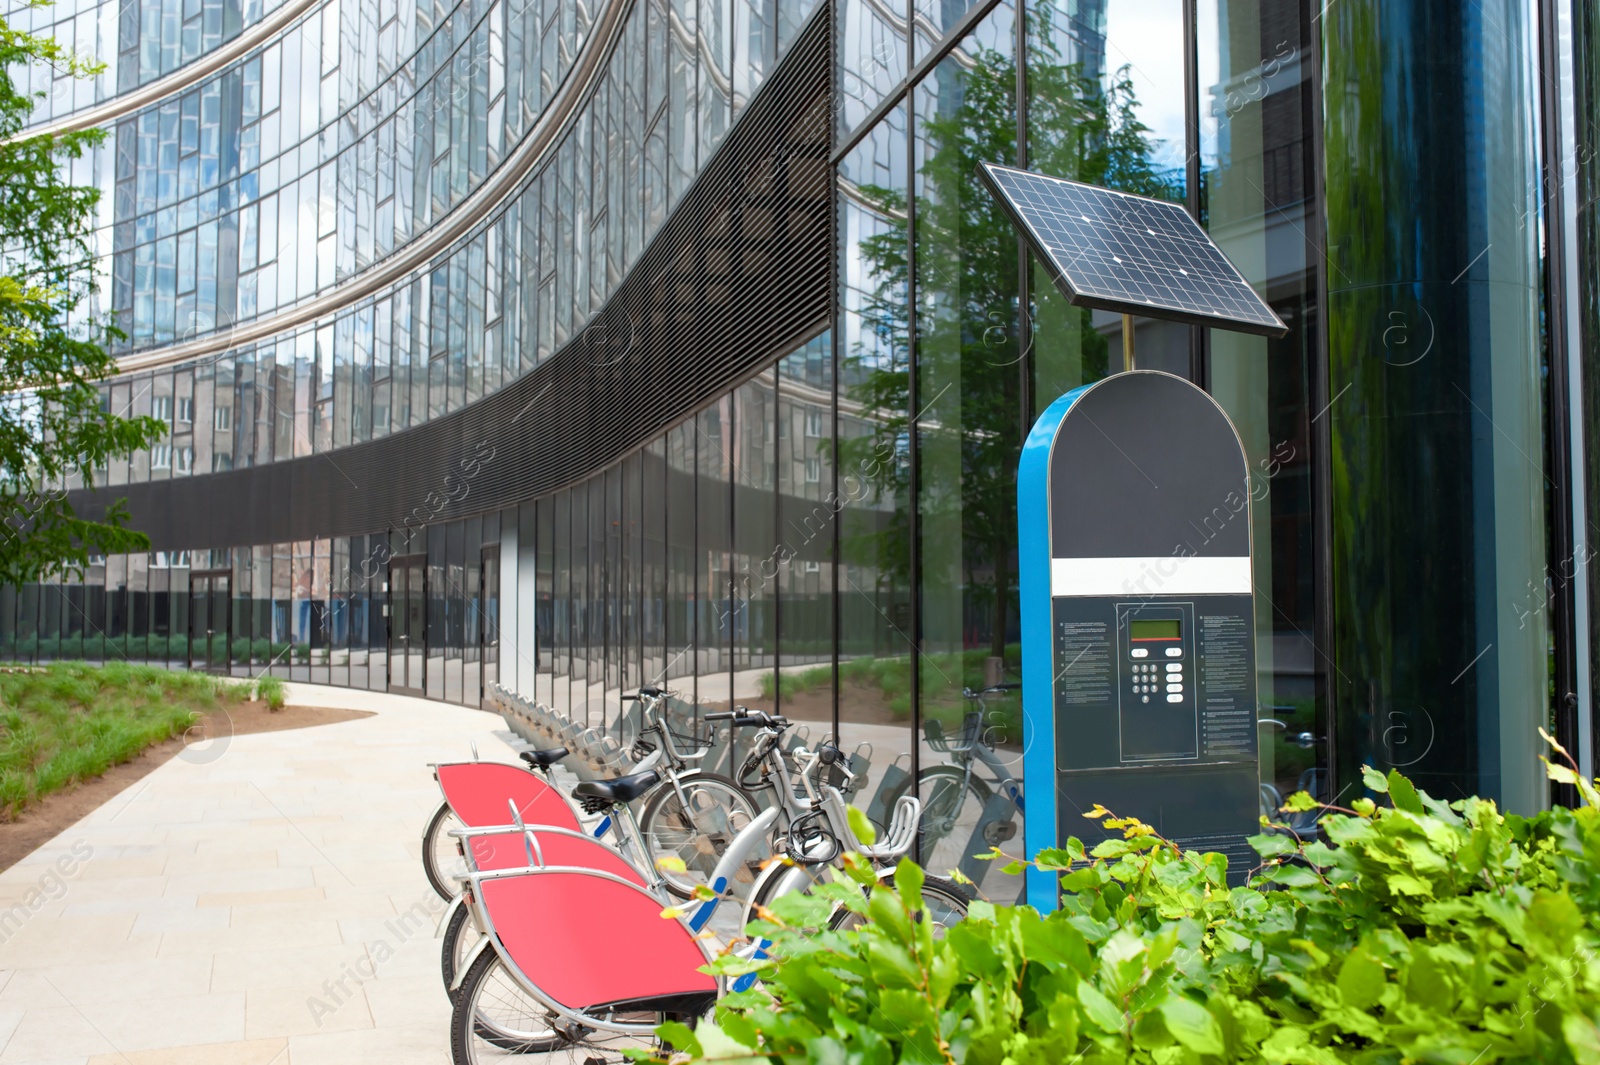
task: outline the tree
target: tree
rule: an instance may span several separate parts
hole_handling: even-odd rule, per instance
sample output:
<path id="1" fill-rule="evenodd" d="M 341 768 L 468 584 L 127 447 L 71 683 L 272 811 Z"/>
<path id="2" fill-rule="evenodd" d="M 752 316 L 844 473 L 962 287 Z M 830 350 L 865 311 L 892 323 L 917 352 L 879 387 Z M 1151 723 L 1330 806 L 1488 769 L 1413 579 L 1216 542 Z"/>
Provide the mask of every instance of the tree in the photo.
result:
<path id="1" fill-rule="evenodd" d="M 93 487 L 109 460 L 145 447 L 165 434 L 165 424 L 153 418 L 123 418 L 103 407 L 98 382 L 115 374 L 116 364 L 103 345 L 121 337 L 111 320 L 98 318 L 89 302 L 94 289 L 92 234 L 99 189 L 70 184 L 67 166 L 104 140 L 100 129 L 27 136 L 24 127 L 39 95 L 18 90 L 12 73 L 43 64 L 71 78 L 93 77 L 101 66 L 49 39 L 18 32 L 0 18 L 0 584 L 22 585 L 52 574 L 82 574 L 92 554 L 149 550 L 148 537 L 127 528 L 128 512 L 120 499 L 97 522 L 78 516 L 63 488 L 70 473 L 81 473 L 85 487 Z"/>

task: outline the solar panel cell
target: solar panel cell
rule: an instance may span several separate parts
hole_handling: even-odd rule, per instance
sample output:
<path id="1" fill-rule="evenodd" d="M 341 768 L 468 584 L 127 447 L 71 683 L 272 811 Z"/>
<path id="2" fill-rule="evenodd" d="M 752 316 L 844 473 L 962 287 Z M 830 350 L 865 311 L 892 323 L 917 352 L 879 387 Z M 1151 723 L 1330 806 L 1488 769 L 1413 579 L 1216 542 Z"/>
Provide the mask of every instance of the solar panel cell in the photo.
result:
<path id="1" fill-rule="evenodd" d="M 1169 319 L 1272 336 L 1283 336 L 1288 328 L 1180 205 L 1002 166 L 981 164 L 980 173 L 1034 251 L 1048 265 L 1057 284 L 1072 303 L 1128 314 Z"/>

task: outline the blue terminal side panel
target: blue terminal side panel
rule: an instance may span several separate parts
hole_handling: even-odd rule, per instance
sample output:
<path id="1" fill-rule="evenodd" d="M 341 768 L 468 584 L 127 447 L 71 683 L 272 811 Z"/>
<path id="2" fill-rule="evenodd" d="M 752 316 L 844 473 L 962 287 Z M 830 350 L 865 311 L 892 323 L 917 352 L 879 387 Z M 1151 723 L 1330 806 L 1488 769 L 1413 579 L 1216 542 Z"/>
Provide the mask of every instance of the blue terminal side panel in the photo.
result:
<path id="1" fill-rule="evenodd" d="M 1026 441 L 1018 474 L 1025 745 L 1026 849 L 1030 857 L 1075 835 L 1090 847 L 1106 835 L 1098 821 L 1081 816 L 1096 804 L 1154 825 L 1162 835 L 1188 847 L 1227 854 L 1234 877 L 1254 862 L 1246 838 L 1256 831 L 1259 810 L 1254 609 L 1247 462 L 1231 422 L 1210 397 L 1182 378 L 1144 371 L 1117 375 L 1063 396 L 1047 409 Z M 1055 877 L 1029 871 L 1028 901 L 1042 911 L 1058 905 Z"/>
<path id="2" fill-rule="evenodd" d="M 1057 804 L 1045 790 L 1054 786 L 1057 743 L 1053 702 L 1052 598 L 1049 593 L 1051 572 L 1049 475 L 1051 454 L 1059 425 L 1076 402 L 1093 386 L 1086 386 L 1067 392 L 1052 403 L 1037 420 L 1024 444 L 1018 468 L 1019 577 L 1023 675 L 1024 787 L 1030 803 L 1024 826 L 1025 850 L 1030 859 L 1044 849 L 1056 846 L 1072 832 L 1058 833 Z M 1027 871 L 1027 902 L 1043 913 L 1058 906 L 1056 877 L 1030 867 Z"/>

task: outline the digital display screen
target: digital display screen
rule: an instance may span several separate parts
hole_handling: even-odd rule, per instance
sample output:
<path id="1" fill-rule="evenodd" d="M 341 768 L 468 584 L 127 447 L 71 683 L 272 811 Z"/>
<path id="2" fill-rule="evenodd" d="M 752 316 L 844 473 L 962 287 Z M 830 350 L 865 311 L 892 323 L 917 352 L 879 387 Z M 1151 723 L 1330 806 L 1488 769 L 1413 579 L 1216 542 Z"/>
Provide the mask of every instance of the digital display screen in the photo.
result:
<path id="1" fill-rule="evenodd" d="M 1176 640 L 1181 638 L 1181 623 L 1179 619 L 1135 620 L 1130 618 L 1129 623 L 1130 639 L 1134 641 L 1159 640 Z"/>

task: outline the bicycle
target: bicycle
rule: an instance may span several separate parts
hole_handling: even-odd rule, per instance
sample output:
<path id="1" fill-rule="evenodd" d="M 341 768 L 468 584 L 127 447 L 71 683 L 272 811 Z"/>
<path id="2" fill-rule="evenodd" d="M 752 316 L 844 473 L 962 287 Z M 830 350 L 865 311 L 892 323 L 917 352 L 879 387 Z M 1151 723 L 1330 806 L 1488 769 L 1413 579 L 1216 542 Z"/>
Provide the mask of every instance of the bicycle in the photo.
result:
<path id="1" fill-rule="evenodd" d="M 662 1020 L 679 1019 L 693 1025 L 726 990 L 740 991 L 755 985 L 754 973 L 725 982 L 700 971 L 712 956 L 702 931 L 725 896 L 719 891 L 691 912 L 659 911 L 661 895 L 639 882 L 637 871 L 573 864 L 574 856 L 551 845 L 557 840 L 599 858 L 598 843 L 562 830 L 524 829 L 526 867 L 469 872 L 462 894 L 483 931 L 454 986 L 450 1039 L 452 1059 L 458 1065 L 484 1065 L 512 1054 L 566 1052 L 572 1061 L 596 1062 L 596 1051 L 648 1041 Z M 919 801 L 912 796 L 897 805 L 888 842 L 874 850 L 849 833 L 840 790 L 826 785 L 809 805 L 847 833 L 850 843 L 882 861 L 904 853 L 915 833 Z M 728 847 L 712 880 L 722 885 L 780 816 L 780 803 L 765 809 Z M 945 925 L 965 915 L 966 899 L 952 886 L 931 878 L 924 886 L 925 909 L 918 917 Z M 830 745 L 815 752 L 794 751 L 803 779 L 815 766 L 832 767 L 845 756 Z M 621 807 L 627 796 L 605 791 L 617 782 L 589 782 L 579 788 L 592 803 Z M 781 735 L 782 718 L 745 711 L 728 717 Z M 832 928 L 848 928 L 861 918 L 842 906 L 829 921 Z M 783 755 L 770 743 L 762 757 L 780 768 Z M 745 946 L 746 956 L 759 956 L 769 944 L 764 940 Z M 629 792 L 648 785 L 643 782 L 621 789 Z M 892 870 L 880 882 L 893 885 Z"/>
<path id="2" fill-rule="evenodd" d="M 925 742 L 932 750 L 950 755 L 950 763 L 924 768 L 917 777 L 916 792 L 923 800 L 918 853 L 923 866 L 936 870 L 958 869 L 973 881 L 981 881 L 985 870 L 975 855 L 1014 838 L 1018 829 L 1015 816 L 1025 812 L 1023 785 L 991 743 L 995 730 L 984 696 L 1021 691 L 1021 684 L 1007 683 L 977 689 L 963 688 L 963 697 L 976 705 L 964 713 L 959 735 L 947 736 L 940 721 L 931 718 L 924 723 Z M 994 778 L 992 783 L 976 772 L 980 765 L 988 767 Z M 892 797 L 906 794 L 912 785 L 908 780 Z M 978 813 L 975 819 L 966 813 L 970 801 Z"/>
<path id="3" fill-rule="evenodd" d="M 454 876 L 453 901 L 440 921 L 444 939 L 441 952 L 441 971 L 447 988 L 451 986 L 480 929 L 469 923 L 461 889 L 471 872 L 514 867 L 520 855 L 516 826 L 542 823 L 513 801 L 509 804 L 510 824 L 452 830 L 456 852 L 464 865 Z M 642 795 L 648 795 L 661 781 L 659 769 L 610 780 L 581 782 L 572 794 L 586 814 L 603 818 L 593 838 L 600 838 L 616 825 L 616 852 L 638 872 L 641 885 L 665 898 L 671 889 L 660 862 L 653 860 L 639 822 L 629 804 Z M 736 881 L 752 882 L 770 851 L 766 840 L 775 821 L 794 812 L 794 806 L 778 803 L 760 812 L 723 848 L 707 882 L 719 901 Z M 734 712 L 707 714 L 707 722 L 729 721 L 730 728 L 761 728 L 761 732 L 741 770 L 741 781 L 750 778 L 759 768 L 762 779 L 784 771 L 781 741 L 790 724 L 785 718 L 739 708 Z M 550 824 L 567 832 L 576 831 L 577 823 L 560 817 L 562 812 L 545 806 L 539 809 L 555 814 Z M 699 928 L 706 924 L 716 906 L 698 909 Z"/>
<path id="4" fill-rule="evenodd" d="M 549 866 L 587 870 L 629 883 L 656 898 L 658 907 L 668 896 L 660 871 L 640 869 L 631 859 L 586 834 L 549 826 L 527 825 L 514 805 L 510 807 L 515 826 L 459 831 L 466 863 L 460 892 L 447 925 L 442 960 L 448 993 L 455 1002 L 479 955 L 494 948 L 490 922 L 471 886 L 486 874 L 523 872 Z M 494 1008 L 474 1013 L 471 1036 L 496 1048 L 519 1053 L 550 1048 L 561 1040 L 558 1016 L 533 995 L 534 1005 L 517 1004 L 512 1000 L 531 996 L 512 980 L 500 980 L 505 986 L 496 992 Z M 713 882 L 719 889 L 688 916 L 687 924 L 697 935 L 704 931 L 725 897 L 720 886 L 731 882 L 751 857 L 765 847 L 767 834 L 780 811 L 771 807 L 757 816 L 729 845 L 714 871 Z M 626 803 L 659 782 L 656 770 L 632 777 L 603 782 L 583 782 L 573 793 L 595 812 L 615 812 L 631 827 L 633 818 Z M 754 977 L 734 982 L 735 991 L 754 983 Z M 516 1016 L 515 1022 L 504 1019 L 508 1011 Z"/>
<path id="5" fill-rule="evenodd" d="M 460 1065 L 481 1065 L 525 1053 L 566 1054 L 572 1061 L 593 1061 L 599 1052 L 651 1040 L 658 1024 L 667 1018 L 693 1022 L 708 1011 L 726 987 L 721 979 L 698 971 L 712 960 L 712 953 L 684 918 L 662 919 L 660 898 L 626 878 L 596 869 L 555 865 L 536 852 L 528 869 L 473 873 L 467 889 L 483 922 L 485 938 L 468 963 L 452 1003 L 450 1042 L 452 1060 Z"/>
<path id="6" fill-rule="evenodd" d="M 683 862 L 683 871 L 665 873 L 666 888 L 678 898 L 690 898 L 696 885 L 704 882 L 723 847 L 754 817 L 759 807 L 751 796 L 725 775 L 690 766 L 712 749 L 708 742 L 698 751 L 681 750 L 661 708 L 674 692 L 648 686 L 623 699 L 641 702 L 641 734 L 631 750 L 636 760 L 625 775 L 633 776 L 659 768 L 661 776 L 657 787 L 642 797 L 644 806 L 637 825 L 651 866 L 666 856 Z M 474 796 L 470 809 L 455 809 L 449 791 L 424 830 L 423 863 L 431 886 L 444 899 L 452 898 L 452 879 L 443 868 L 456 847 L 448 841 L 452 829 L 490 827 L 503 818 L 503 798 L 526 796 L 518 805 L 526 814 L 529 802 L 546 801 L 545 792 L 553 789 L 534 774 L 550 775 L 552 766 L 570 752 L 564 746 L 545 751 L 522 752 L 529 769 L 502 763 L 448 763 L 434 766 L 435 778 L 446 791 L 440 771 L 483 777 L 462 790 Z M 595 833 L 602 836 L 612 825 L 603 821 Z M 497 767 L 470 771 L 472 766 Z"/>
<path id="7" fill-rule="evenodd" d="M 909 851 L 918 832 L 922 806 L 920 798 L 903 794 L 895 800 L 889 825 L 882 838 L 869 843 L 860 838 L 851 825 L 845 793 L 855 788 L 856 776 L 849 768 L 849 758 L 835 745 L 824 742 L 814 752 L 801 747 L 791 752 L 804 800 L 799 799 L 785 771 L 779 766 L 778 791 L 791 799 L 796 810 L 773 847 L 781 860 L 770 863 L 752 887 L 743 920 L 747 926 L 778 898 L 791 892 L 806 891 L 820 881 L 826 869 L 839 864 L 846 852 L 856 852 L 875 865 L 880 883 L 892 887 L 895 866 Z M 943 929 L 965 917 L 970 899 L 954 882 L 930 874 L 924 878 L 925 917 Z M 843 908 L 835 913 L 830 927 L 848 927 L 857 916 Z"/>
<path id="8" fill-rule="evenodd" d="M 665 782 L 645 799 L 637 824 L 652 866 L 659 866 L 661 858 L 674 858 L 683 863 L 683 871 L 678 873 L 670 862 L 664 876 L 666 888 L 679 898 L 690 898 L 696 886 L 708 882 L 717 858 L 730 841 L 754 819 L 760 807 L 746 790 L 727 776 L 689 764 L 704 758 L 713 746 L 707 741 L 695 752 L 680 750 L 662 707 L 675 693 L 666 689 L 646 687 L 623 699 L 641 702 L 641 735 L 632 748 L 640 760 L 633 770 L 660 768 Z M 706 714 L 707 722 L 731 719 L 733 714 Z M 653 734 L 659 746 L 646 739 Z"/>

